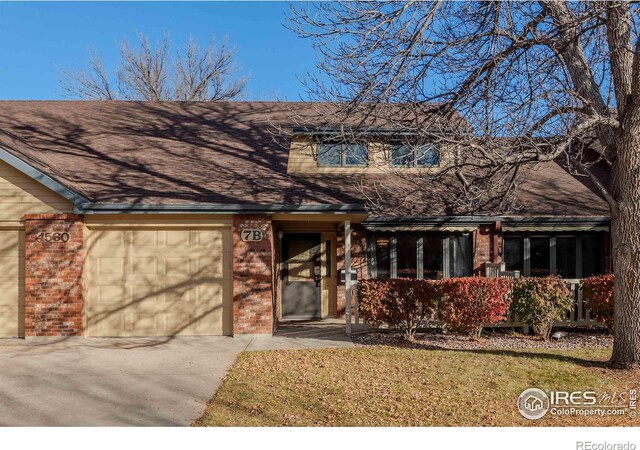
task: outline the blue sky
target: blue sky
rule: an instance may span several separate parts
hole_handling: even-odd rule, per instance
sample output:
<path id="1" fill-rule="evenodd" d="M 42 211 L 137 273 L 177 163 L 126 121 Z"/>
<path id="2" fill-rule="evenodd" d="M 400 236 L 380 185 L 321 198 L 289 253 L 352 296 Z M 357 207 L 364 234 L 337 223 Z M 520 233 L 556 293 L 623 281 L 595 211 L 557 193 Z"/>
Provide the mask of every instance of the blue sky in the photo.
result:
<path id="1" fill-rule="evenodd" d="M 289 2 L 139 3 L 36 3 L 0 2 L 0 99 L 64 99 L 58 84 L 58 73 L 65 67 L 86 67 L 88 49 L 94 49 L 101 56 L 107 68 L 112 68 L 117 60 L 120 42 L 126 40 L 136 43 L 138 31 L 144 33 L 155 43 L 167 31 L 174 47 L 183 45 L 191 34 L 201 45 L 205 45 L 213 34 L 219 38 L 227 36 L 230 44 L 236 47 L 238 63 L 250 77 L 246 93 L 247 99 L 278 99 L 296 100 L 305 94 L 299 79 L 305 71 L 313 68 L 313 52 L 309 41 L 301 39 L 283 26 L 285 15 L 289 10 Z"/>

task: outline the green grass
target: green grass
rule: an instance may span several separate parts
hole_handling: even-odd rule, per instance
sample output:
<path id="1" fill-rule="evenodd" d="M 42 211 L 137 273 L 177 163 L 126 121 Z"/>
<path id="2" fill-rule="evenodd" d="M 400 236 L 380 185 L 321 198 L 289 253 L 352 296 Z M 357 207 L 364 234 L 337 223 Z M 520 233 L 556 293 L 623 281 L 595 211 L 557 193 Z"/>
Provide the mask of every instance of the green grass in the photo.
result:
<path id="1" fill-rule="evenodd" d="M 613 391 L 639 387 L 640 373 L 617 371 L 606 368 L 603 363 L 610 355 L 610 350 L 578 350 L 560 351 L 538 350 L 428 350 L 385 347 L 365 347 L 348 349 L 288 350 L 242 353 L 215 397 L 195 424 L 201 426 L 515 426 L 532 425 L 555 426 L 587 426 L 635 425 L 628 417 L 553 417 L 549 414 L 539 421 L 529 421 L 521 417 L 514 405 L 521 391 L 529 387 L 538 387 L 543 389 Z"/>

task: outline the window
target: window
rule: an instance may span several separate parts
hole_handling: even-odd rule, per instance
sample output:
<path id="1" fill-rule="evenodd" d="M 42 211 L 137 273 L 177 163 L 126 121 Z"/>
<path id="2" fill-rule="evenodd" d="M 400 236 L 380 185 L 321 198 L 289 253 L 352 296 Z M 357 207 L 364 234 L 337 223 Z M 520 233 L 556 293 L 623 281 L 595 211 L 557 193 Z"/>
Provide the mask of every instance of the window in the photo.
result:
<path id="1" fill-rule="evenodd" d="M 431 235 L 425 235 L 423 238 L 423 278 L 428 279 L 441 279 L 444 277 L 443 266 L 443 241 L 442 237 Z"/>
<path id="2" fill-rule="evenodd" d="M 433 144 L 415 147 L 404 144 L 392 146 L 391 151 L 390 159 L 392 167 L 438 167 L 440 163 L 440 155 L 437 146 Z"/>
<path id="3" fill-rule="evenodd" d="M 414 235 L 397 235 L 396 240 L 397 268 L 397 277 L 402 278 L 417 278 L 417 237 Z"/>
<path id="4" fill-rule="evenodd" d="M 368 237 L 369 247 L 368 254 L 369 272 L 373 278 L 413 278 L 440 279 L 446 277 L 455 277 L 470 276 L 472 272 L 472 250 L 470 234 L 455 234 L 445 235 L 433 233 L 379 233 Z"/>
<path id="5" fill-rule="evenodd" d="M 396 146 L 391 149 L 391 165 L 394 167 L 413 167 L 413 154 L 412 150 L 409 146 L 401 145 L 400 146 Z"/>
<path id="6" fill-rule="evenodd" d="M 367 148 L 366 144 L 358 143 L 353 144 L 345 144 L 345 155 L 344 166 L 362 166 L 366 165 L 367 161 Z"/>
<path id="7" fill-rule="evenodd" d="M 364 143 L 319 143 L 317 151 L 317 163 L 319 167 L 363 166 L 367 165 L 367 145 Z"/>
<path id="8" fill-rule="evenodd" d="M 390 243 L 390 237 L 386 236 L 379 236 L 375 238 L 375 263 L 376 277 L 384 279 L 391 277 L 390 252 L 391 248 Z"/>
<path id="9" fill-rule="evenodd" d="M 556 240 L 555 248 L 556 252 L 556 274 L 564 278 L 577 278 L 576 255 L 576 237 L 558 236 Z"/>
<path id="10" fill-rule="evenodd" d="M 548 237 L 532 237 L 529 239 L 530 243 L 530 254 L 529 258 L 530 262 L 530 276 L 538 276 L 543 277 L 551 274 L 550 259 L 550 241 Z"/>
<path id="11" fill-rule="evenodd" d="M 505 269 L 508 271 L 519 271 L 524 274 L 524 240 L 520 237 L 504 237 L 503 242 L 503 259 L 505 263 Z"/>
<path id="12" fill-rule="evenodd" d="M 426 145 L 419 147 L 416 151 L 416 166 L 423 167 L 438 167 L 440 162 L 439 159 L 439 151 L 435 145 Z"/>
<path id="13" fill-rule="evenodd" d="M 506 270 L 519 270 L 525 276 L 544 276 L 555 274 L 567 279 L 583 278 L 604 273 L 602 235 L 583 234 L 570 236 L 564 235 L 532 236 L 505 236 L 503 242 L 503 259 L 505 263 Z"/>
<path id="14" fill-rule="evenodd" d="M 341 166 L 341 154 L 342 144 L 319 144 L 317 158 L 318 166 Z"/>
<path id="15" fill-rule="evenodd" d="M 462 235 L 449 236 L 449 263 L 450 267 L 449 274 L 450 277 L 463 277 L 472 275 L 472 255 L 471 234 L 466 234 Z"/>
<path id="16" fill-rule="evenodd" d="M 581 277 L 587 277 L 604 273 L 603 247 L 603 240 L 601 236 L 584 236 L 581 241 L 581 258 L 582 262 L 581 267 L 582 272 Z"/>

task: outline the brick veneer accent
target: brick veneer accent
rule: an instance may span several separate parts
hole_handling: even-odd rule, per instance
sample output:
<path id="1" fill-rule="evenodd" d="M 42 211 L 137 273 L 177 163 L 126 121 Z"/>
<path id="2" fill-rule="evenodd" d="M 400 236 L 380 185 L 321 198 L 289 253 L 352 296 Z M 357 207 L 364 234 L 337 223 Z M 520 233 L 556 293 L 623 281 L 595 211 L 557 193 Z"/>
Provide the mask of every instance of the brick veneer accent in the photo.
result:
<path id="1" fill-rule="evenodd" d="M 273 229 L 270 217 L 261 215 L 235 215 L 233 219 L 233 334 L 272 334 L 274 326 L 273 314 L 274 308 L 274 287 L 275 283 L 273 277 L 274 251 Z M 242 229 L 261 229 L 264 233 L 263 241 L 253 242 L 246 242 L 242 240 L 241 233 Z"/>
<path id="2" fill-rule="evenodd" d="M 352 228 L 351 263 L 352 269 L 356 269 L 358 274 L 358 279 L 364 279 L 368 277 L 368 272 L 366 254 L 366 230 L 360 225 L 356 224 L 352 224 Z M 343 318 L 345 314 L 346 296 L 344 283 L 338 282 L 337 289 L 337 315 Z M 339 270 L 344 268 L 344 253 L 345 249 L 344 242 L 344 230 L 342 229 L 338 232 L 337 239 L 337 265 Z M 355 300 L 352 294 L 352 312 L 354 314 Z"/>
<path id="3" fill-rule="evenodd" d="M 484 276 L 485 270 L 484 263 L 489 262 L 497 263 L 501 261 L 501 244 L 502 232 L 500 222 L 490 225 L 481 225 L 473 233 L 473 271 L 474 275 L 479 275 Z"/>
<path id="4" fill-rule="evenodd" d="M 83 309 L 82 282 L 83 260 L 83 221 L 81 216 L 70 214 L 34 214 L 24 216 L 25 233 L 25 336 L 81 336 L 83 329 L 82 313 Z M 70 239 L 66 242 L 39 242 L 36 237 L 41 233 L 68 233 Z"/>

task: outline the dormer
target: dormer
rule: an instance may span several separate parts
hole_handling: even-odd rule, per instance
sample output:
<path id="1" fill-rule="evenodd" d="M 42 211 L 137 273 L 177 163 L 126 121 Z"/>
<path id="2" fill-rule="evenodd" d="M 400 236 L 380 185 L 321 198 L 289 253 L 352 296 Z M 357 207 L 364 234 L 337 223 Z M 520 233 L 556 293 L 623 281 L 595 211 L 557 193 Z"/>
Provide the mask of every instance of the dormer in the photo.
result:
<path id="1" fill-rule="evenodd" d="M 287 173 L 377 173 L 393 171 L 424 172 L 431 172 L 440 170 L 451 156 L 434 140 L 430 141 L 423 138 L 418 142 L 410 136 L 401 136 L 374 134 L 351 138 L 337 133 L 318 133 L 294 132 L 291 141 Z"/>

